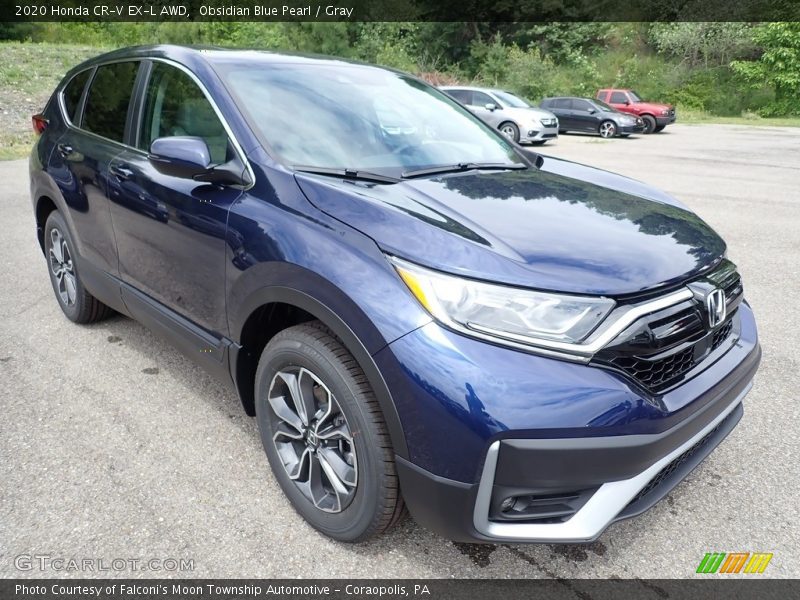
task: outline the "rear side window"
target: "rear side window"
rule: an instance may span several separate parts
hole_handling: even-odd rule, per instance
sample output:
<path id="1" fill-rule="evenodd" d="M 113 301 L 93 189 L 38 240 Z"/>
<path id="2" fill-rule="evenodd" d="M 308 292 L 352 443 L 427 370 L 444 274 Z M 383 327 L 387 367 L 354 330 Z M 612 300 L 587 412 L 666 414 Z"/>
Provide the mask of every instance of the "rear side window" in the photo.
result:
<path id="1" fill-rule="evenodd" d="M 447 90 L 446 93 L 459 102 L 463 104 L 470 104 L 471 100 L 471 92 L 467 90 L 455 89 Z"/>
<path id="2" fill-rule="evenodd" d="M 63 101 L 67 116 L 72 123 L 78 123 L 78 118 L 77 111 L 82 94 L 91 72 L 91 70 L 85 70 L 74 76 L 64 89 L 63 94 Z"/>
<path id="3" fill-rule="evenodd" d="M 141 130 L 138 145 L 142 149 L 147 150 L 155 139 L 162 137 L 177 136 L 194 136 L 202 138 L 206 142 L 213 163 L 223 163 L 233 157 L 227 132 L 211 104 L 202 91 L 189 75 L 176 68 L 162 63 L 155 63 L 147 86 Z"/>
<path id="4" fill-rule="evenodd" d="M 627 100 L 626 95 L 622 92 L 611 92 L 610 103 L 624 104 Z"/>
<path id="5" fill-rule="evenodd" d="M 122 62 L 99 66 L 89 88 L 82 124 L 84 129 L 114 141 L 122 142 L 124 138 L 125 127 L 128 109 L 138 68 L 138 62 Z"/>

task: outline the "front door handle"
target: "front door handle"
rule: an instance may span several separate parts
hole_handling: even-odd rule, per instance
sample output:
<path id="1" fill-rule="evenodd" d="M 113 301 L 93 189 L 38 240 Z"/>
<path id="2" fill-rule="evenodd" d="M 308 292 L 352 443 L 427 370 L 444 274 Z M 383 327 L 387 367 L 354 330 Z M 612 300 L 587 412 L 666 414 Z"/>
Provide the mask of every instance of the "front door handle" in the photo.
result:
<path id="1" fill-rule="evenodd" d="M 119 180 L 126 180 L 131 178 L 135 173 L 129 168 L 125 166 L 121 165 L 110 165 L 109 170 L 113 176 L 114 176 Z"/>
<path id="2" fill-rule="evenodd" d="M 57 145 L 57 150 L 61 156 L 66 157 L 74 153 L 74 148 L 70 145 L 61 143 Z"/>

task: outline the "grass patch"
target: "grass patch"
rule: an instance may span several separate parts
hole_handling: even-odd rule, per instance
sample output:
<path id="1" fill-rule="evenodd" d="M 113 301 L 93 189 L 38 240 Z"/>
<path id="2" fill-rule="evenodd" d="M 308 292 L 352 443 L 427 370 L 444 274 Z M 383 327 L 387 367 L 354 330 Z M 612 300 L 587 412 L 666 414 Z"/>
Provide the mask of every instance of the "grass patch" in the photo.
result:
<path id="1" fill-rule="evenodd" d="M 744 113 L 740 116 L 718 116 L 709 114 L 708 112 L 684 108 L 679 105 L 677 110 L 678 118 L 678 122 L 684 124 L 726 124 L 750 126 L 798 127 L 800 127 L 800 117 L 775 117 L 765 118 L 753 113 Z"/>
<path id="2" fill-rule="evenodd" d="M 42 110 L 57 84 L 68 70 L 86 59 L 101 53 L 106 49 L 96 47 L 61 44 L 2 42 L 0 46 L 0 55 L 4 58 L 0 64 L 0 161 L 25 157 L 29 154 L 34 140 L 30 116 Z"/>

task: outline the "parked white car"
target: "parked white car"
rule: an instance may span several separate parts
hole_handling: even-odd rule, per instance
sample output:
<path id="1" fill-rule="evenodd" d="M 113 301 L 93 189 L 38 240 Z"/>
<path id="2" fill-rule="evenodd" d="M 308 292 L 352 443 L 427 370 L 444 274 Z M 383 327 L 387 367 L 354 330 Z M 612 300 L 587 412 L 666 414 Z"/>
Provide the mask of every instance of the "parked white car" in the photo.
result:
<path id="1" fill-rule="evenodd" d="M 531 105 L 521 98 L 507 91 L 496 89 L 462 86 L 441 86 L 441 90 L 465 106 L 483 121 L 499 130 L 506 136 L 516 142 L 540 145 L 551 139 L 558 138 L 558 119 L 553 113 Z"/>

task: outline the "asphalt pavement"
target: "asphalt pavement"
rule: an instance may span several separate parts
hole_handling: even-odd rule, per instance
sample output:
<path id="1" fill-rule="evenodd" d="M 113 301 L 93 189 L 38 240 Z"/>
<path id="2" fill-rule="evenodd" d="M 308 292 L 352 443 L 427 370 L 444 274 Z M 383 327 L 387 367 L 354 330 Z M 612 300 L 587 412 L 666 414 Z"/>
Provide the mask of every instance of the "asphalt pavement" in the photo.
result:
<path id="1" fill-rule="evenodd" d="M 408 519 L 386 536 L 361 546 L 332 542 L 305 524 L 284 498 L 268 468 L 254 420 L 244 415 L 237 398 L 176 350 L 132 320 L 118 316 L 94 326 L 74 326 L 60 313 L 48 280 L 45 261 L 37 245 L 29 197 L 26 161 L 0 162 L 0 576 L 251 577 L 589 577 L 654 578 L 691 577 L 705 552 L 774 552 L 774 557 L 762 577 L 800 577 L 800 454 L 800 358 L 800 129 L 711 125 L 675 125 L 658 135 L 609 140 L 567 134 L 536 151 L 615 171 L 662 188 L 699 213 L 729 242 L 729 257 L 738 264 L 760 328 L 764 357 L 754 388 L 746 400 L 744 419 L 727 440 L 663 501 L 641 517 L 612 525 L 597 542 L 587 545 L 458 545 L 432 534 Z"/>

